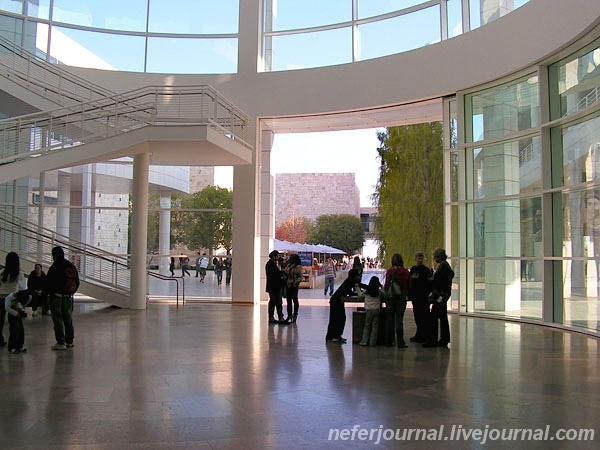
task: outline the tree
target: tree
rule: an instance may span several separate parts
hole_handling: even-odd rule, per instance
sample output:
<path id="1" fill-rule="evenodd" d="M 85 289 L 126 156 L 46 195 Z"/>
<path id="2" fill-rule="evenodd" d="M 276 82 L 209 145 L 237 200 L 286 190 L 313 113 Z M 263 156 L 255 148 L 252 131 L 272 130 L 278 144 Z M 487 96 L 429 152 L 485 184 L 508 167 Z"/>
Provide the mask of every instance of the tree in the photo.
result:
<path id="1" fill-rule="evenodd" d="M 400 253 L 409 264 L 415 252 L 422 251 L 431 258 L 433 248 L 443 245 L 443 147 L 441 122 L 430 123 L 387 128 L 385 132 L 378 132 L 379 145 L 378 152 L 381 162 L 379 178 L 374 196 L 378 206 L 379 218 L 377 224 L 382 248 L 388 261 L 393 253 Z"/>
<path id="2" fill-rule="evenodd" d="M 200 248 L 215 249 L 221 247 L 230 253 L 232 246 L 231 212 L 233 199 L 233 192 L 227 189 L 215 186 L 209 186 L 193 194 L 178 194 L 173 196 L 172 204 L 178 208 L 171 211 L 171 237 L 172 243 L 182 243 L 191 249 Z"/>
<path id="3" fill-rule="evenodd" d="M 275 238 L 281 240 L 300 243 L 306 243 L 313 232 L 313 224 L 305 217 L 299 217 L 297 218 L 291 217 L 277 227 L 275 233 Z"/>
<path id="4" fill-rule="evenodd" d="M 318 243 L 331 246 L 345 251 L 347 254 L 352 255 L 363 246 L 364 240 L 364 228 L 360 218 L 347 214 L 341 214 L 339 215 L 323 215 L 318 217 L 315 224 L 314 243 Z"/>

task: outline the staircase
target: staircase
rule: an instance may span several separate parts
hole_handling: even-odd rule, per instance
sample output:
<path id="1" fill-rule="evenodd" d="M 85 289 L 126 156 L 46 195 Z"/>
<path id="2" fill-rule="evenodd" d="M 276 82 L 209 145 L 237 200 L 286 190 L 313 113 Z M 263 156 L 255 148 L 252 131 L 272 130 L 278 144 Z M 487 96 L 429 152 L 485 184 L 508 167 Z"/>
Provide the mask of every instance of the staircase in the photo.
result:
<path id="1" fill-rule="evenodd" d="M 0 88 L 29 104 L 44 111 L 0 120 L 0 184 L 37 173 L 95 162 L 105 162 L 142 153 L 150 153 L 150 165 L 236 165 L 252 163 L 253 147 L 247 142 L 251 120 L 247 115 L 210 86 L 148 86 L 125 93 L 117 94 L 80 78 L 60 66 L 48 63 L 0 36 Z M 0 252 L 17 251 L 25 264 L 40 262 L 47 268 L 51 263 L 51 248 L 56 245 L 64 247 L 66 256 L 79 268 L 81 282 L 80 291 L 93 297 L 106 299 L 118 306 L 129 307 L 130 272 L 129 263 L 124 256 L 111 254 L 40 227 L 5 212 L 0 212 Z"/>
<path id="2" fill-rule="evenodd" d="M 129 307 L 130 272 L 126 256 L 113 254 L 77 241 L 22 219 L 16 217 L 5 211 L 0 210 L 0 250 L 3 262 L 5 254 L 11 251 L 15 251 L 20 255 L 22 271 L 32 270 L 35 263 L 40 263 L 47 270 L 52 263 L 51 252 L 53 247 L 58 245 L 64 248 L 66 258 L 75 264 L 79 272 L 81 284 L 78 292 L 97 298 L 108 299 L 107 302 L 121 307 Z"/>

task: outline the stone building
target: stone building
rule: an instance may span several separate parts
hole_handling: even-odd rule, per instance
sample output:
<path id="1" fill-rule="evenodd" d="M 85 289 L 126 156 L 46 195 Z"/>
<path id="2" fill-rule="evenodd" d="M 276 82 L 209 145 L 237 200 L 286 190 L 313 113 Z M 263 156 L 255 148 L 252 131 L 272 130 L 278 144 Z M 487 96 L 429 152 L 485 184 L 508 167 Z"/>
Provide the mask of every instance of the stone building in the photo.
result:
<path id="1" fill-rule="evenodd" d="M 354 173 L 285 173 L 275 175 L 275 222 L 276 226 L 293 217 L 305 217 L 312 221 L 321 215 L 340 214 L 349 214 L 360 218 L 360 192 L 356 183 Z"/>

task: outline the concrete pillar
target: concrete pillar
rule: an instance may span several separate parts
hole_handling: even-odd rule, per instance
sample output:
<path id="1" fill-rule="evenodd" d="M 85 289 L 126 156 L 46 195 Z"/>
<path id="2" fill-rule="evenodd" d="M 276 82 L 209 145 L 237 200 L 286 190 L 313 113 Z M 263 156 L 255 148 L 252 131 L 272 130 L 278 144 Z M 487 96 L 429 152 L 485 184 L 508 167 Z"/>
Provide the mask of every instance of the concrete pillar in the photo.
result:
<path id="1" fill-rule="evenodd" d="M 147 297 L 147 272 L 146 265 L 147 243 L 148 203 L 149 153 L 143 153 L 135 156 L 133 166 L 133 174 L 131 234 L 130 238 L 131 242 L 131 255 L 130 266 L 131 280 L 130 309 L 145 309 Z"/>
<path id="2" fill-rule="evenodd" d="M 169 266 L 169 259 L 168 255 L 170 254 L 170 230 L 171 210 L 170 212 L 171 204 L 171 193 L 167 191 L 160 191 L 160 207 L 161 209 L 159 213 L 159 255 L 161 255 L 159 267 L 159 272 L 164 275 L 170 275 Z"/>
<path id="3" fill-rule="evenodd" d="M 39 189 L 38 218 L 38 235 L 41 235 L 44 226 L 45 194 L 45 172 L 41 172 L 39 176 Z M 42 241 L 40 240 L 37 245 L 36 256 L 36 261 L 40 262 L 42 261 L 43 253 L 44 249 L 43 248 Z M 47 268 L 43 269 L 46 270 Z"/>
<path id="4" fill-rule="evenodd" d="M 266 276 L 264 272 L 264 267 L 268 259 L 268 255 L 272 249 L 272 244 L 275 233 L 275 187 L 274 178 L 270 172 L 271 153 L 274 139 L 274 133 L 269 130 L 264 130 L 260 132 L 261 137 L 259 150 L 260 150 L 261 169 L 260 174 L 260 186 L 261 190 L 260 199 L 261 203 L 260 218 L 260 282 L 261 289 L 260 290 L 263 300 L 267 300 L 268 296 L 264 289 L 266 284 Z"/>

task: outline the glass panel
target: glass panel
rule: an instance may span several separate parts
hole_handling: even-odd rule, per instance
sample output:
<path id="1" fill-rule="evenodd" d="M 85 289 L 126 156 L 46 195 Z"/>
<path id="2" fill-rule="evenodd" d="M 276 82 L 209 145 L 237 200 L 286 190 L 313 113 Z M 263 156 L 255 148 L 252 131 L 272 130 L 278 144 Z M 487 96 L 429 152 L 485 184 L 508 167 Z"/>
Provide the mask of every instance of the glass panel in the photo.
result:
<path id="1" fill-rule="evenodd" d="M 516 317 L 538 319 L 542 319 L 542 285 L 541 280 L 533 281 L 521 281 L 521 266 L 524 261 L 505 259 L 507 260 L 487 260 L 477 259 L 475 263 L 475 294 L 474 311 L 511 317 Z M 541 261 L 528 261 L 532 264 L 541 263 Z"/>
<path id="2" fill-rule="evenodd" d="M 358 26 L 359 36 L 359 59 L 364 60 L 402 52 L 435 43 L 441 41 L 440 18 L 440 10 L 438 4 L 436 6 L 405 15 Z"/>
<path id="3" fill-rule="evenodd" d="M 10 17 L 2 15 L 0 15 L 0 35 L 8 39 L 13 42 L 20 43 L 22 34 L 23 20 Z"/>
<path id="4" fill-rule="evenodd" d="M 456 204 L 450 207 L 451 215 L 451 255 L 455 256 L 455 257 L 459 255 L 459 235 L 460 237 L 459 228 L 459 208 Z"/>
<path id="5" fill-rule="evenodd" d="M 449 113 L 450 125 L 450 148 L 456 148 L 458 144 L 458 138 L 457 131 L 458 127 L 457 110 L 457 104 L 456 100 L 449 101 L 450 109 Z"/>
<path id="6" fill-rule="evenodd" d="M 274 6 L 272 24 L 272 30 L 265 31 L 274 31 L 289 30 L 321 26 L 351 21 L 352 19 L 352 0 L 328 0 L 326 3 L 321 0 L 305 0 L 301 1 L 293 0 L 278 0 L 273 2 Z"/>
<path id="7" fill-rule="evenodd" d="M 463 34 L 462 13 L 462 0 L 447 0 L 447 8 L 448 36 L 449 38 L 457 36 Z"/>
<path id="8" fill-rule="evenodd" d="M 160 33 L 199 34 L 215 34 L 238 33 L 239 4 L 238 0 L 221 0 L 217 1 L 207 0 L 195 0 L 192 8 L 189 0 L 152 0 L 150 4 L 149 19 L 149 31 Z"/>
<path id="9" fill-rule="evenodd" d="M 194 39 L 172 38 L 148 38 L 148 55 L 147 72 L 168 73 L 188 73 L 192 74 L 203 73 L 207 74 L 228 73 L 235 73 L 237 69 L 237 38 L 227 39 Z"/>
<path id="10" fill-rule="evenodd" d="M 54 21 L 96 28 L 132 31 L 146 31 L 146 16 L 147 0 L 88 0 L 84 1 L 78 0 L 54 0 L 53 17 Z"/>
<path id="11" fill-rule="evenodd" d="M 600 47 L 596 47 L 595 49 L 579 57 L 558 63 L 550 68 L 550 72 L 556 74 L 556 80 L 557 86 L 553 86 L 553 91 L 558 92 L 559 98 L 560 110 L 552 113 L 553 119 L 570 115 L 597 103 L 600 99 Z"/>
<path id="12" fill-rule="evenodd" d="M 451 186 L 450 201 L 453 202 L 457 202 L 458 200 L 459 175 L 458 170 L 459 157 L 458 152 L 454 151 L 450 153 L 450 182 Z"/>
<path id="13" fill-rule="evenodd" d="M 57 27 L 53 27 L 52 32 L 50 53 L 58 62 L 73 66 L 108 70 L 131 71 L 144 72 L 144 58 L 145 38 L 141 37 L 110 34 L 98 32 L 84 31 Z"/>
<path id="14" fill-rule="evenodd" d="M 426 0 L 358 0 L 358 15 L 359 19 L 371 17 L 396 11 L 427 2 Z"/>
<path id="15" fill-rule="evenodd" d="M 468 150 L 473 161 L 474 198 L 488 198 L 535 192 L 541 190 L 541 170 L 540 137 L 536 137 Z"/>
<path id="16" fill-rule="evenodd" d="M 23 10 L 23 0 L 0 0 L 0 10 L 2 10 L 15 13 L 22 14 Z"/>
<path id="17" fill-rule="evenodd" d="M 50 0 L 28 0 L 27 5 L 27 16 L 31 17 L 43 19 L 49 19 L 49 8 Z"/>
<path id="18" fill-rule="evenodd" d="M 553 140 L 553 145 L 558 145 L 558 151 L 562 150 L 563 174 L 563 184 L 566 186 L 576 185 L 585 182 L 600 180 L 600 116 L 588 121 L 572 126 L 563 129 L 560 137 L 562 141 L 557 144 L 555 143 L 556 139 Z"/>
<path id="19" fill-rule="evenodd" d="M 468 232 L 473 235 L 473 248 L 468 251 L 469 256 L 482 257 L 542 257 L 542 228 L 541 197 L 478 203 L 468 205 L 469 215 L 473 219 Z M 536 279 L 541 278 L 541 272 L 537 274 Z"/>
<path id="20" fill-rule="evenodd" d="M 471 106 L 472 116 L 472 135 L 467 137 L 469 141 L 475 142 L 486 139 L 496 138 L 534 127 L 539 124 L 538 76 L 534 74 L 516 81 L 465 96 L 465 102 Z"/>
<path id="21" fill-rule="evenodd" d="M 319 67 L 352 62 L 351 35 L 351 27 L 344 28 L 326 31 L 283 36 L 276 36 L 272 37 L 273 55 L 273 71 L 292 70 L 313 67 Z"/>
<path id="22" fill-rule="evenodd" d="M 469 1 L 470 29 L 471 31 L 481 26 L 481 8 L 480 1 Z M 468 31 L 470 30 L 465 30 Z"/>

